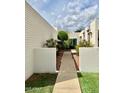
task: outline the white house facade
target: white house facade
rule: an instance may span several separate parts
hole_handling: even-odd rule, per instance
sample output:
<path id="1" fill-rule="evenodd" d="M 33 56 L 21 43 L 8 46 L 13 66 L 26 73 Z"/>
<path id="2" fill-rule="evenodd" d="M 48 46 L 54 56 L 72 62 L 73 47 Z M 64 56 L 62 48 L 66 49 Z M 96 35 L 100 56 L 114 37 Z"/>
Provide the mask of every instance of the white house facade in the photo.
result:
<path id="1" fill-rule="evenodd" d="M 34 54 L 33 52 L 34 48 L 41 48 L 47 39 L 53 38 L 57 38 L 55 37 L 56 35 L 56 30 L 47 22 L 46 21 L 46 20 L 41 17 L 26 1 L 25 6 L 25 80 L 29 78 L 34 72 Z"/>

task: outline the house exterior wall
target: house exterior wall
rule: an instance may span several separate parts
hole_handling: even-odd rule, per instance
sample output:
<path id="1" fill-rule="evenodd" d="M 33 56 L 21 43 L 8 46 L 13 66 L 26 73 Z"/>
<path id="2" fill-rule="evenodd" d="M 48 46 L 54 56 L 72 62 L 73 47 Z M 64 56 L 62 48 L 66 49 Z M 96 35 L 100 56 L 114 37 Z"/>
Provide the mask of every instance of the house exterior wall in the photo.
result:
<path id="1" fill-rule="evenodd" d="M 53 27 L 46 22 L 34 9 L 26 2 L 25 3 L 25 79 L 27 79 L 33 74 L 34 70 L 33 66 L 34 64 L 33 59 L 34 61 L 33 56 L 34 56 L 33 53 L 33 49 L 35 48 L 39 48 L 43 46 L 44 42 L 48 39 L 52 38 L 54 35 L 56 31 Z"/>
<path id="2" fill-rule="evenodd" d="M 94 45 L 94 47 L 98 47 L 98 28 L 97 19 L 95 19 L 90 25 L 90 29 L 92 33 L 92 36 L 91 41 Z"/>
<path id="3" fill-rule="evenodd" d="M 83 38 L 83 32 L 85 32 L 85 40 L 88 40 L 88 35 L 87 31 L 89 28 L 92 33 L 92 37 L 90 39 L 92 43 L 94 46 L 94 47 L 98 47 L 98 30 L 99 30 L 98 26 L 99 28 L 98 24 L 97 20 L 98 22 L 97 18 L 95 19 L 91 22 L 90 26 L 85 28 L 86 29 L 81 31 L 79 36 L 82 36 L 82 40 Z"/>

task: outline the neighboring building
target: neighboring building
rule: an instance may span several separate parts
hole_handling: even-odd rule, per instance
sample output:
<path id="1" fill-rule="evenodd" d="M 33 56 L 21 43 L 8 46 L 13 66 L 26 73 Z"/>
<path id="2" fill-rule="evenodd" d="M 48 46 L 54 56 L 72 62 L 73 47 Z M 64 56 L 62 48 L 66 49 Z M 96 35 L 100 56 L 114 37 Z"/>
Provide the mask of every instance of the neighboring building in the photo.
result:
<path id="1" fill-rule="evenodd" d="M 68 32 L 69 38 L 73 39 L 71 38 L 77 38 L 77 43 L 78 45 L 80 40 L 85 40 L 83 39 L 88 40 L 88 32 L 89 30 L 92 34 L 90 38 L 90 40 L 94 46 L 94 47 L 98 47 L 99 45 L 99 32 L 98 19 L 97 18 L 95 19 L 91 22 L 90 26 L 86 27 L 85 29 L 80 32 Z"/>
<path id="2" fill-rule="evenodd" d="M 33 63 L 34 65 L 33 58 L 33 50 L 34 48 L 38 48 L 42 47 L 46 40 L 52 38 L 56 38 L 56 30 L 45 20 L 26 2 L 25 5 L 25 79 L 28 79 L 33 73 L 33 65 L 34 67 Z"/>
<path id="3" fill-rule="evenodd" d="M 93 41 L 91 41 L 94 45 L 94 47 L 98 47 L 98 40 L 99 32 L 98 34 L 99 29 L 98 24 L 98 20 L 96 18 L 90 25 L 90 31 L 92 32 L 92 36 L 91 40 Z"/>
<path id="4" fill-rule="evenodd" d="M 85 40 L 83 39 L 88 40 L 88 32 L 89 30 L 92 34 L 90 38 L 90 40 L 94 46 L 94 47 L 98 47 L 99 45 L 99 28 L 98 19 L 97 18 L 95 19 L 91 22 L 90 26 L 86 27 L 85 29 L 80 32 L 81 31 L 73 32 L 68 32 L 69 37 L 70 39 L 77 38 L 77 43 L 78 45 L 80 40 Z"/>
<path id="5" fill-rule="evenodd" d="M 98 47 L 99 42 L 98 38 L 99 40 L 99 32 L 98 19 L 96 19 L 92 21 L 89 27 L 86 27 L 84 31 L 83 29 L 80 33 L 79 37 L 83 40 L 83 39 L 88 40 L 88 31 L 92 32 L 91 38 L 90 39 L 92 43 L 94 46 L 94 47 Z"/>

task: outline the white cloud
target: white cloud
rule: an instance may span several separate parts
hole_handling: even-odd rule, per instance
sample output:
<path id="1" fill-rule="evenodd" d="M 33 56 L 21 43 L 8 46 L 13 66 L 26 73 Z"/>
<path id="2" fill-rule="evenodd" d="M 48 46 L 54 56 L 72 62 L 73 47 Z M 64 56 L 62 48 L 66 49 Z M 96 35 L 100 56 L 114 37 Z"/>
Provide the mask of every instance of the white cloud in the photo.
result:
<path id="1" fill-rule="evenodd" d="M 34 0 L 36 2 L 39 0 Z"/>
<path id="2" fill-rule="evenodd" d="M 79 5 L 81 0 L 74 0 L 71 2 L 69 2 L 67 8 L 75 8 Z"/>
<path id="3" fill-rule="evenodd" d="M 82 27 L 87 26 L 94 17 L 96 15 L 98 6 L 97 4 L 93 5 L 91 5 L 91 6 L 86 3 L 90 1 L 85 2 L 85 4 L 82 4 L 81 1 L 83 0 L 72 0 L 72 1 L 67 4 L 67 5 L 63 7 L 62 11 L 64 12 L 61 12 L 65 15 L 63 17 L 61 14 L 61 19 L 59 14 L 57 21 L 58 20 L 60 20 L 56 22 L 59 23 L 56 25 L 62 25 L 58 27 L 63 27 L 65 29 L 69 30 L 74 31 L 79 28 Z M 87 5 L 86 7 L 84 6 Z"/>
<path id="4" fill-rule="evenodd" d="M 46 3 L 50 0 L 28 0 L 26 1 L 36 2 L 40 1 Z"/>
<path id="5" fill-rule="evenodd" d="M 46 14 L 46 11 L 42 10 L 42 13 L 45 14 Z"/>
<path id="6" fill-rule="evenodd" d="M 47 3 L 49 1 L 47 0 L 41 0 L 45 3 Z"/>
<path id="7" fill-rule="evenodd" d="M 64 5 L 62 9 L 62 11 L 65 11 L 66 5 Z"/>
<path id="8" fill-rule="evenodd" d="M 61 18 L 62 16 L 63 15 L 58 15 L 57 18 Z"/>
<path id="9" fill-rule="evenodd" d="M 80 27 L 87 26 L 90 22 L 96 15 L 98 12 L 98 0 L 68 0 L 66 4 L 65 2 L 61 8 L 57 3 L 57 6 L 54 10 L 50 9 L 46 9 L 48 10 L 47 13 L 45 9 L 41 9 L 44 8 L 41 6 L 46 6 L 50 4 L 52 7 L 52 4 L 49 3 L 51 1 L 49 0 L 27 0 L 35 9 L 37 5 L 37 9 L 36 10 L 42 15 L 47 18 L 48 16 L 48 20 L 50 20 L 49 16 L 50 17 L 54 19 L 56 20 L 54 21 L 53 19 L 51 23 L 53 23 L 55 27 L 56 25 L 57 27 L 69 30 L 75 30 L 79 28 Z M 55 0 L 51 0 L 54 3 L 55 3 L 56 3 Z M 61 2 L 65 1 L 63 0 L 59 1 Z M 51 15 L 47 16 L 46 15 L 50 14 Z M 55 4 L 53 4 L 54 6 Z M 58 7 L 60 8 L 57 8 Z M 49 11 L 51 12 L 48 12 Z"/>
<path id="10" fill-rule="evenodd" d="M 51 15 L 55 15 L 55 13 L 53 12 L 51 12 Z"/>

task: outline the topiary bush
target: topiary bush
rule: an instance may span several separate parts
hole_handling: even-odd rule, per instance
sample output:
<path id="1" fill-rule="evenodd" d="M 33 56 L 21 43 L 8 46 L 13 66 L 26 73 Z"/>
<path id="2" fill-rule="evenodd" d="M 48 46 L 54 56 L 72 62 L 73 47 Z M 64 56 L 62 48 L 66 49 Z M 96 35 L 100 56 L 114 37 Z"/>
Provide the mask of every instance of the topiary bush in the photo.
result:
<path id="1" fill-rule="evenodd" d="M 58 34 L 58 36 L 57 36 L 59 40 L 63 41 L 68 40 L 68 34 L 64 31 L 59 31 Z"/>
<path id="2" fill-rule="evenodd" d="M 59 48 L 64 49 L 67 47 L 67 46 L 64 41 L 68 40 L 68 36 L 67 32 L 63 31 L 59 31 L 57 37 L 61 42 L 58 43 Z"/>

